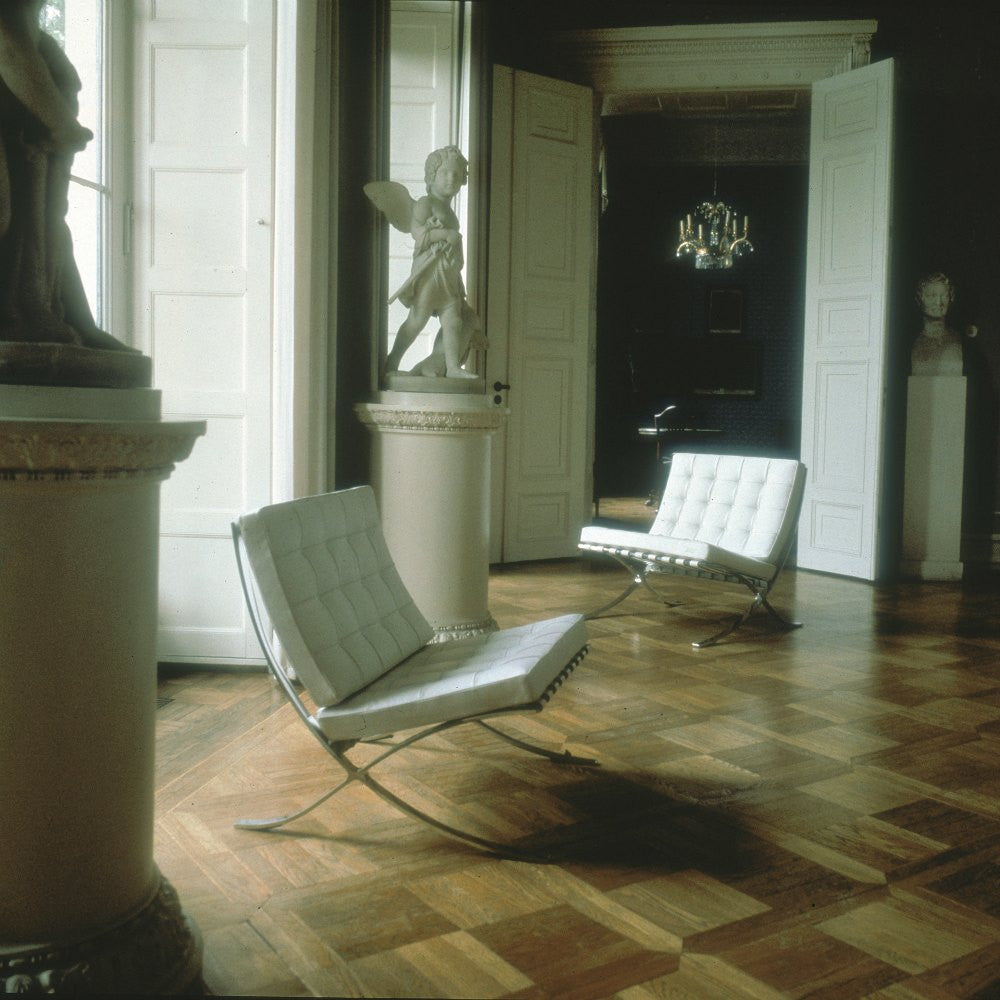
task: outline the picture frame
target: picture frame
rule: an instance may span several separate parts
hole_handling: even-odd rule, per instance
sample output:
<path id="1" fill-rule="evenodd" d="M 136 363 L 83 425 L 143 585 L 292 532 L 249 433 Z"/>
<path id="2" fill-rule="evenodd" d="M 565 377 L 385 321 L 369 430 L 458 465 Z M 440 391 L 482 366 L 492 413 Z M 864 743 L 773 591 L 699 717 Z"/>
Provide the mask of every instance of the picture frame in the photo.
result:
<path id="1" fill-rule="evenodd" d="M 744 296 L 742 288 L 728 287 L 717 287 L 708 289 L 707 302 L 707 328 L 709 334 L 743 334 L 744 303 Z"/>

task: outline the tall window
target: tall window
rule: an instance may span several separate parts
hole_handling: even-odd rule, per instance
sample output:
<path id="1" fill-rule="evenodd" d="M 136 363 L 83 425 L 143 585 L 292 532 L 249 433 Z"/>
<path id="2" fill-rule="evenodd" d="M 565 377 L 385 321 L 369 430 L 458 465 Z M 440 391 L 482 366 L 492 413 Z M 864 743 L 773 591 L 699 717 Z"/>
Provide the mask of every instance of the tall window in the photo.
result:
<path id="1" fill-rule="evenodd" d="M 77 153 L 73 161 L 67 221 L 73 238 L 75 258 L 86 293 L 98 326 L 106 330 L 110 324 L 108 285 L 107 237 L 110 209 L 105 134 L 105 72 L 106 0 L 46 0 L 41 12 L 41 27 L 61 45 L 80 77 L 82 85 L 79 95 L 79 121 L 94 133 L 94 138 L 82 152 Z"/>
<path id="2" fill-rule="evenodd" d="M 458 145 L 469 157 L 469 49 L 470 25 L 468 5 L 460 0 L 393 0 L 391 7 L 390 64 L 390 178 L 405 185 L 415 200 L 425 194 L 424 161 L 432 150 L 451 144 Z M 413 239 L 390 228 L 389 235 L 389 292 L 394 292 L 409 276 L 413 253 Z M 439 323 L 432 320 L 405 355 L 400 370 L 405 370 L 429 355 Z M 468 246 L 467 188 L 463 188 L 453 203 L 465 241 L 466 277 L 472 248 Z M 392 346 L 398 328 L 407 315 L 407 310 L 398 300 L 390 305 L 388 313 L 388 347 Z"/>

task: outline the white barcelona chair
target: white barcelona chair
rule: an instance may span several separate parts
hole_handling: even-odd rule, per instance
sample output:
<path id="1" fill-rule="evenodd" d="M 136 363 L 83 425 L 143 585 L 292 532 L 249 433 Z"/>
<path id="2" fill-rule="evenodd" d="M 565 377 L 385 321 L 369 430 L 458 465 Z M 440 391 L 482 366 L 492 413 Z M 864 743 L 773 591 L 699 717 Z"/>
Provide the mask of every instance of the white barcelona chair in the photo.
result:
<path id="1" fill-rule="evenodd" d="M 798 628 L 802 623 L 786 620 L 769 602 L 768 595 L 784 565 L 795 536 L 807 470 L 796 460 L 711 454 L 675 453 L 656 517 L 648 532 L 591 525 L 582 529 L 579 550 L 613 557 L 628 571 L 632 581 L 616 598 L 586 615 L 590 619 L 610 609 L 643 585 L 661 602 L 670 603 L 647 582 L 649 574 L 672 574 L 745 585 L 754 596 L 748 609 L 719 632 L 692 645 L 698 649 L 713 645 L 745 622 L 755 609 L 762 606 L 786 628 Z"/>
<path id="2" fill-rule="evenodd" d="M 444 643 L 431 643 L 433 631 L 401 581 L 384 541 L 372 488 L 363 486 L 268 506 L 239 518 L 232 526 L 237 563 L 252 622 L 272 674 L 310 732 L 346 773 L 340 782 L 310 805 L 280 818 L 237 821 L 238 829 L 273 830 L 306 814 L 354 781 L 362 784 L 385 801 L 442 832 L 507 857 L 537 856 L 452 827 L 398 797 L 371 774 L 372 769 L 394 754 L 428 737 L 470 722 L 519 747 L 563 764 L 596 765 L 596 761 L 528 744 L 497 729 L 486 720 L 513 713 L 539 711 L 588 651 L 583 615 L 573 614 Z M 388 743 L 388 748 L 362 767 L 350 759 L 347 752 L 361 742 Z M 272 627 L 289 664 L 314 705 L 310 708 L 280 662 L 270 636 Z"/>

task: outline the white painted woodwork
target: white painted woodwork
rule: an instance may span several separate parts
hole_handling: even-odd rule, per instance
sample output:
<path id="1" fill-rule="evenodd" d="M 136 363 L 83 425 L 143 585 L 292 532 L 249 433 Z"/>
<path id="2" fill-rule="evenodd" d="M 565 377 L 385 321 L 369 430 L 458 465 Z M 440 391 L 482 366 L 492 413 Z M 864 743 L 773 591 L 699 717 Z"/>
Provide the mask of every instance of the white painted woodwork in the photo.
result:
<path id="1" fill-rule="evenodd" d="M 878 23 L 873 20 L 828 21 L 677 25 L 628 28 L 601 28 L 553 33 L 553 54 L 572 77 L 588 83 L 601 96 L 601 114 L 658 112 L 657 94 L 684 91 L 704 96 L 715 90 L 775 90 L 779 88 L 805 88 L 817 81 L 869 63 L 870 42 Z"/>
<path id="2" fill-rule="evenodd" d="M 703 95 L 720 89 L 778 93 L 780 88 L 819 87 L 814 103 L 823 100 L 823 81 L 833 77 L 855 81 L 865 79 L 846 72 L 868 65 L 875 20 L 832 21 L 663 26 L 559 32 L 550 36 L 553 63 L 596 89 L 603 113 L 657 111 L 660 95 Z M 820 548 L 799 541 L 799 564 L 862 576 L 874 573 L 877 476 L 850 470 L 853 452 L 849 436 L 832 419 L 834 407 L 848 414 L 857 401 L 876 408 L 878 421 L 867 420 L 863 464 L 877 466 L 883 442 L 870 436 L 881 432 L 882 340 L 876 342 L 863 368 L 825 369 L 820 406 L 831 421 L 811 424 L 812 441 L 802 457 L 810 464 L 808 490 L 814 482 L 811 458 L 818 451 L 826 466 L 820 476 L 834 488 L 827 500 L 864 481 L 866 526 L 850 522 L 845 508 L 829 505 L 817 509 Z M 878 317 L 876 337 L 884 334 L 886 228 L 888 216 L 891 79 L 878 91 L 890 104 L 879 117 L 881 136 L 872 166 L 877 168 L 878 198 L 872 190 L 872 206 L 885 214 L 878 226 L 862 217 L 860 230 L 871 234 L 872 283 L 869 315 Z M 491 216 L 490 287 L 491 367 L 497 344 L 495 330 L 506 323 L 507 302 L 496 303 L 494 272 L 495 249 L 510 244 L 503 216 L 494 211 Z M 846 362 L 856 354 L 845 345 L 833 346 L 840 338 L 853 339 L 847 329 L 859 318 L 841 310 L 831 298 L 829 311 L 822 319 L 831 335 L 823 341 L 831 359 L 841 350 Z M 838 247 L 836 283 L 849 279 L 842 255 L 850 252 L 857 233 L 838 216 L 829 236 Z M 510 124 L 494 117 L 494 186 L 497 180 L 496 162 L 512 142 Z M 839 209 L 864 216 L 845 189 L 852 171 L 845 169 L 838 177 Z M 810 218 L 820 212 L 816 187 L 810 193 Z M 814 342 L 820 318 L 814 315 L 806 320 L 812 324 Z M 850 99 L 845 97 L 839 114 L 850 115 Z M 806 388 L 810 401 L 818 388 L 815 382 Z M 595 411 L 589 406 L 586 420 L 592 426 Z M 500 543 L 494 542 L 493 558 L 500 558 Z M 510 180 L 500 176 L 501 196 Z M 868 388 L 875 383 L 880 389 L 872 397 Z M 870 532 L 862 547 L 858 537 Z M 501 279 L 504 262 L 495 267 Z M 854 178 L 863 185 L 859 167 Z M 859 247 L 868 257 L 867 242 Z M 892 71 L 886 65 L 875 74 Z M 859 493 L 850 502 L 857 508 Z"/>
<path id="3" fill-rule="evenodd" d="M 390 26 L 390 179 L 403 184 L 415 200 L 425 195 L 424 164 L 430 151 L 458 142 L 457 90 L 460 70 L 456 56 L 458 5 L 449 1 L 392 3 Z M 389 226 L 388 288 L 391 295 L 401 286 L 410 274 L 414 246 L 412 237 Z M 430 354 L 439 324 L 433 317 L 402 358 L 401 370 L 408 370 Z M 407 316 L 408 309 L 397 300 L 388 306 L 388 346 L 390 350 L 397 330 Z M 464 234 L 466 228 L 464 214 L 465 190 L 453 202 Z"/>
<path id="4" fill-rule="evenodd" d="M 134 7 L 135 143 L 134 153 L 133 320 L 136 343 L 153 357 L 155 385 L 162 390 L 164 416 L 206 419 L 208 431 L 195 454 L 163 488 L 160 551 L 159 659 L 187 662 L 261 662 L 260 652 L 245 613 L 231 548 L 230 524 L 237 515 L 271 501 L 272 235 L 273 231 L 272 124 L 274 57 L 272 0 L 203 3 L 198 0 L 148 0 Z"/>
<path id="5" fill-rule="evenodd" d="M 327 488 L 327 470 L 335 466 L 335 438 L 326 416 L 335 406 L 335 381 L 330 378 L 329 358 L 336 353 L 336 330 L 331 330 L 330 315 L 336 311 L 337 279 L 330 263 L 330 245 L 337 226 L 329 211 L 328 191 L 336 188 L 337 163 L 331 156 L 329 136 L 337 133 L 336 112 L 329 99 L 335 48 L 331 43 L 333 10 L 326 0 L 298 0 L 293 4 L 276 4 L 275 42 L 274 227 L 273 322 L 276 333 L 272 415 L 272 496 L 274 503 L 320 492 Z"/>
<path id="6" fill-rule="evenodd" d="M 494 134 L 492 173 L 487 385 L 499 381 L 512 387 L 504 393 L 510 414 L 505 433 L 498 435 L 495 480 L 501 487 L 495 509 L 493 558 L 504 562 L 562 557 L 575 554 L 580 531 L 588 514 L 592 439 L 590 392 L 594 338 L 593 305 L 596 244 L 594 229 L 596 188 L 594 170 L 593 95 L 589 88 L 496 66 L 493 96 Z"/>
<path id="7" fill-rule="evenodd" d="M 799 567 L 872 580 L 876 578 L 882 475 L 889 233 L 892 173 L 893 63 L 888 60 L 820 81 L 813 85 L 805 310 L 801 458 L 809 470 L 795 559 Z"/>

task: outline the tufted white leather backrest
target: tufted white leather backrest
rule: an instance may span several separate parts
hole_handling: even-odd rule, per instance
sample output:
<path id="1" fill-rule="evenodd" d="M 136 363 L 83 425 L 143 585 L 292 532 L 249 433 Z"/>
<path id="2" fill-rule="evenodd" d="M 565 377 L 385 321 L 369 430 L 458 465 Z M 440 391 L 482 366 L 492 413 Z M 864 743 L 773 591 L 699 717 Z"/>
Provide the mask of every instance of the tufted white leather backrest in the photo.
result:
<path id="1" fill-rule="evenodd" d="M 664 494 L 649 534 L 705 542 L 727 550 L 774 563 L 779 563 L 791 541 L 791 532 L 795 529 L 805 481 L 805 466 L 794 460 L 704 454 L 674 453 Z"/>
<path id="2" fill-rule="evenodd" d="M 382 533 L 373 491 L 368 485 L 264 507 L 238 519 L 245 549 L 272 625 L 294 669 L 319 707 L 342 701 L 427 644 L 434 633 L 403 584 L 392 561 Z"/>

